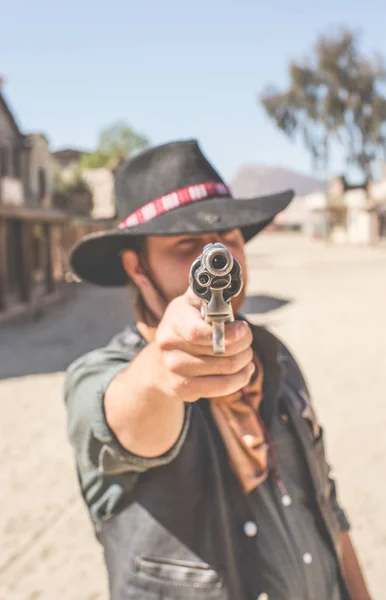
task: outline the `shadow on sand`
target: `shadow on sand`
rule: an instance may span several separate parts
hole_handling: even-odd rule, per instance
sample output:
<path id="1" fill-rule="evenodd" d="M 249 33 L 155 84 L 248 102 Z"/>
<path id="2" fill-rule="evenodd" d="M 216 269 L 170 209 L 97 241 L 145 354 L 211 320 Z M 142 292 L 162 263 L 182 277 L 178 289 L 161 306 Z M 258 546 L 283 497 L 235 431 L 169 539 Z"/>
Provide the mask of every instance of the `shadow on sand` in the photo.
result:
<path id="1" fill-rule="evenodd" d="M 246 314 L 265 314 L 283 307 L 290 303 L 292 300 L 263 295 L 256 295 L 254 296 L 248 296 L 246 299 L 242 308 L 242 312 Z"/>
<path id="2" fill-rule="evenodd" d="M 0 379 L 36 374 L 64 371 L 72 361 L 89 351 L 107 344 L 112 337 L 133 321 L 130 297 L 127 290 L 98 288 L 87 284 L 74 284 L 68 299 L 48 308 L 42 315 L 33 319 L 22 318 L 0 326 Z M 242 311 L 247 314 L 260 314 L 269 312 L 287 304 L 290 301 L 268 296 L 252 296 L 247 298 Z"/>

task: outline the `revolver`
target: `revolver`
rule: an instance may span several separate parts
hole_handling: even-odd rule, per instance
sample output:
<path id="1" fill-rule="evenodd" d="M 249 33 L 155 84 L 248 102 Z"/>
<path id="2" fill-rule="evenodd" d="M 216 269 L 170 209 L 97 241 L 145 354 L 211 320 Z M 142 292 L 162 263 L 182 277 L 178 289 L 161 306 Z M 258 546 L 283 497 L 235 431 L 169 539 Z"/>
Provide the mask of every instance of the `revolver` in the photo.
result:
<path id="1" fill-rule="evenodd" d="M 191 266 L 189 280 L 192 291 L 202 300 L 201 315 L 206 321 L 212 324 L 213 334 L 213 354 L 221 354 L 225 353 L 225 323 L 234 321 L 231 300 L 239 294 L 243 287 L 242 270 L 240 264 L 223 244 L 216 243 L 205 245 L 202 255 L 197 258 Z"/>

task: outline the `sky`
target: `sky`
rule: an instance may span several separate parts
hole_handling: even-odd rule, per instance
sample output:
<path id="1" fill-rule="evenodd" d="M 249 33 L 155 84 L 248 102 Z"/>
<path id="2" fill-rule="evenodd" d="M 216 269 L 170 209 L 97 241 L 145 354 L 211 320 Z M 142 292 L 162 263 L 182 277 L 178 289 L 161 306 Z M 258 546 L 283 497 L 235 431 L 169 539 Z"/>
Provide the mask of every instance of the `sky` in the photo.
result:
<path id="1" fill-rule="evenodd" d="M 287 82 L 289 60 L 305 56 L 319 34 L 331 31 L 343 24 L 361 32 L 364 51 L 386 53 L 386 5 L 384 0 L 369 0 L 357 3 L 352 0 L 326 0 L 317 3 L 306 0 L 129 0 L 72 0 L 56 3 L 51 0 L 0 0 L 0 74 L 5 80 L 3 92 L 23 132 L 45 132 L 53 149 L 72 147 L 88 150 L 95 147 L 100 130 L 117 121 L 124 120 L 136 130 L 147 135 L 153 144 L 187 138 L 198 138 L 203 150 L 226 179 L 231 179 L 241 165 L 250 164 L 281 166 L 312 174 L 311 160 L 300 142 L 293 143 L 275 129 L 258 102 L 259 93 L 270 83 L 284 89 Z M 342 167 L 341 154 L 337 150 L 332 170 L 337 173 Z"/>

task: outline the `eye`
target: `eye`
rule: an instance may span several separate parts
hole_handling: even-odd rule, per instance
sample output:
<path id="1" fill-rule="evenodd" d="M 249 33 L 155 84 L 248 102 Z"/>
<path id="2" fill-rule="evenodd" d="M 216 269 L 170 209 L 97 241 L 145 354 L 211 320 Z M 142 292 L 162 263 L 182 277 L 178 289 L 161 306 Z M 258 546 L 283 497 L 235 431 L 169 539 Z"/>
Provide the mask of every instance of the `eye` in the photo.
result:
<path id="1" fill-rule="evenodd" d="M 183 249 L 187 248 L 191 248 L 195 246 L 196 244 L 195 240 L 187 239 L 186 240 L 182 240 L 178 242 L 177 247 Z"/>
<path id="2" fill-rule="evenodd" d="M 188 245 L 193 245 L 195 242 L 195 240 L 189 239 L 182 239 L 184 240 L 180 240 L 177 245 L 178 247 L 182 247 Z"/>
<path id="3" fill-rule="evenodd" d="M 187 238 L 181 240 L 176 244 L 175 249 L 178 252 L 182 254 L 187 254 L 200 253 L 200 248 L 199 244 L 197 240 L 193 238 Z"/>
<path id="4" fill-rule="evenodd" d="M 222 233 L 221 236 L 225 244 L 234 245 L 240 245 L 241 243 L 241 237 L 240 233 L 238 229 L 232 229 L 234 230 L 229 230 Z"/>

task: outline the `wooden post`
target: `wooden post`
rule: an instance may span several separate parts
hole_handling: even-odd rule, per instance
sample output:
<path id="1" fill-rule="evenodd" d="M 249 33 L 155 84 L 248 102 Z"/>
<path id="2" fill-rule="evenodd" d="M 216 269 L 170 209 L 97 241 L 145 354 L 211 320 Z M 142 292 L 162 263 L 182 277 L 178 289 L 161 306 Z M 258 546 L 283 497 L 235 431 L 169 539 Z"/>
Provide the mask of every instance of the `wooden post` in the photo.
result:
<path id="1" fill-rule="evenodd" d="M 6 308 L 7 278 L 7 255 L 6 232 L 6 220 L 1 218 L 0 219 L 0 311 L 4 311 Z"/>
<path id="2" fill-rule="evenodd" d="M 21 302 L 29 303 L 32 298 L 32 265 L 31 256 L 32 250 L 31 245 L 32 241 L 31 230 L 31 223 L 27 221 L 21 223 L 21 265 L 20 263 L 21 272 L 20 285 L 21 283 L 20 296 Z"/>
<path id="3" fill-rule="evenodd" d="M 51 225 L 48 223 L 43 226 L 45 242 L 46 261 L 45 262 L 46 266 L 45 271 L 45 279 L 46 291 L 48 294 L 53 292 L 55 288 L 54 278 L 53 271 L 53 253 L 52 236 Z"/>

